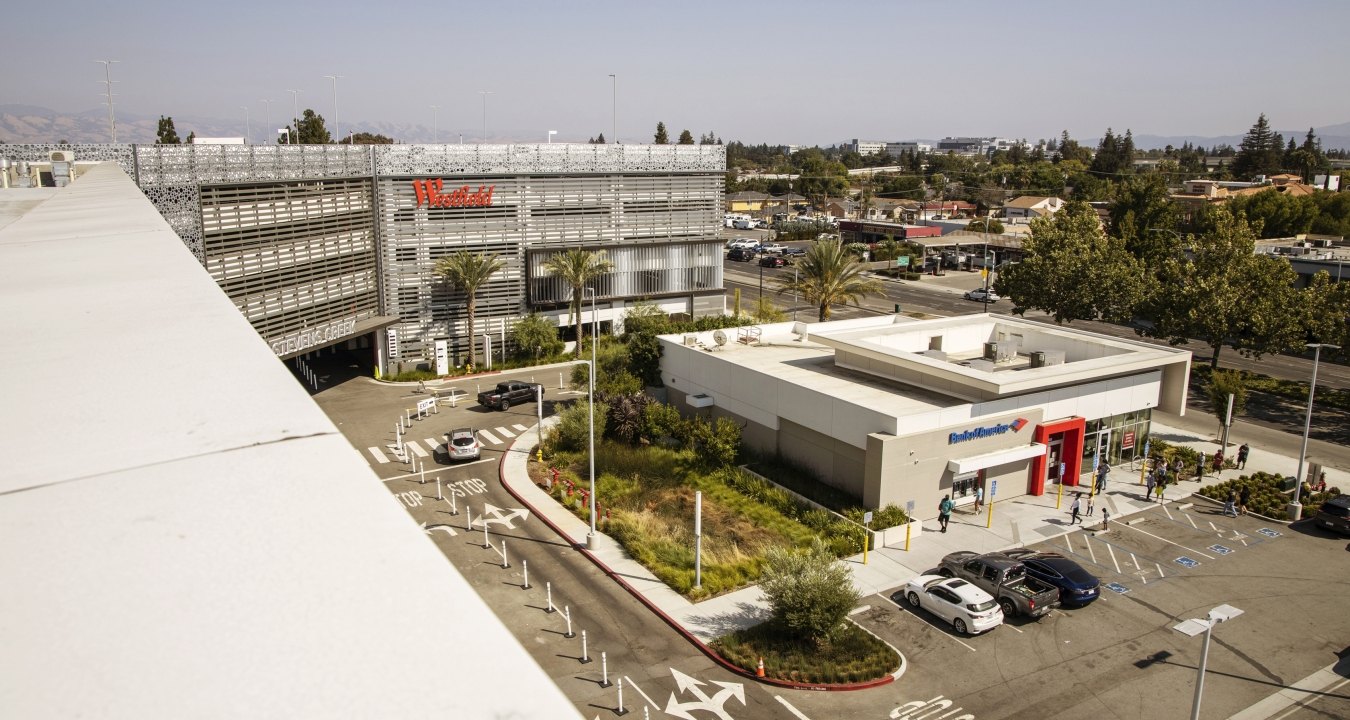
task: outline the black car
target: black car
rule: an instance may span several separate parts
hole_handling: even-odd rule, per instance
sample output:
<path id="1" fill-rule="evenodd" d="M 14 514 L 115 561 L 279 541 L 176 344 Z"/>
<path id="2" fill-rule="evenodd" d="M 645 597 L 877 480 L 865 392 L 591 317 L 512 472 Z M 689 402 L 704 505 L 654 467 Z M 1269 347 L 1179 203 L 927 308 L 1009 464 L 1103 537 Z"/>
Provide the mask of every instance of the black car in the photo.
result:
<path id="1" fill-rule="evenodd" d="M 806 249 L 799 247 L 788 247 L 779 253 L 784 257 L 804 256 L 806 253 Z"/>
<path id="2" fill-rule="evenodd" d="M 1038 552 L 1022 548 L 1003 551 L 1004 554 L 1019 560 L 1025 566 L 1027 574 L 1037 579 L 1054 586 L 1060 590 L 1060 601 L 1062 605 L 1085 605 L 1100 597 L 1100 581 L 1074 561 L 1057 553 Z"/>
<path id="3" fill-rule="evenodd" d="M 780 256 L 770 256 L 761 257 L 759 264 L 763 267 L 777 268 L 785 266 L 787 263 L 786 259 Z"/>
<path id="4" fill-rule="evenodd" d="M 1323 502 L 1315 516 L 1315 521 L 1317 525 L 1341 534 L 1350 535 L 1350 496 L 1340 495 Z"/>
<path id="5" fill-rule="evenodd" d="M 734 248 L 728 252 L 727 259 L 731 261 L 736 261 L 747 262 L 751 261 L 755 258 L 755 254 L 753 251 L 741 248 Z"/>

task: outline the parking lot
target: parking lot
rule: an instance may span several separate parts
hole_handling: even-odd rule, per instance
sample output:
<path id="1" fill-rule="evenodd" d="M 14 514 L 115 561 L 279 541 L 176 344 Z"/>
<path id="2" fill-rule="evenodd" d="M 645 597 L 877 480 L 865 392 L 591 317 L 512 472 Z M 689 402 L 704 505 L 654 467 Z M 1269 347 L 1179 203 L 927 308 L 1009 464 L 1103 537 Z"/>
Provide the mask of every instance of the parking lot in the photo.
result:
<path id="1" fill-rule="evenodd" d="M 1189 637 L 1172 628 L 1184 619 L 1205 617 L 1210 608 L 1227 603 L 1244 611 L 1242 615 L 1215 628 L 1209 656 L 1202 717 L 1227 717 L 1337 661 L 1350 643 L 1350 619 L 1344 610 L 1350 585 L 1345 542 L 1303 524 L 1293 529 L 1251 517 L 1228 518 L 1207 507 L 1189 508 L 1172 504 L 1145 511 L 1103 533 L 1076 532 L 1031 547 L 1068 555 L 1103 581 L 1102 598 L 1083 608 L 1059 608 L 1038 622 L 1015 618 L 983 636 L 961 637 L 926 612 L 890 601 L 895 588 L 867 599 L 871 607 L 853 618 L 903 650 L 911 664 L 901 684 L 911 698 L 944 696 L 976 717 L 1145 718 L 1185 717 L 1190 707 L 1203 636 Z M 1317 696 L 1312 707 L 1290 717 L 1350 717 L 1350 694 L 1342 687 Z"/>

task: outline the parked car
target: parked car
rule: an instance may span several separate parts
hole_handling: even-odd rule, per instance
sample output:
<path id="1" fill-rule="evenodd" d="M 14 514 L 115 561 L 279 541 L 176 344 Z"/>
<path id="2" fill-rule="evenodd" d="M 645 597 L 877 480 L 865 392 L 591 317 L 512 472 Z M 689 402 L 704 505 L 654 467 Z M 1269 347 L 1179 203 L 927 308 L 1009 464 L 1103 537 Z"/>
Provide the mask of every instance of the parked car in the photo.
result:
<path id="1" fill-rule="evenodd" d="M 1315 521 L 1317 525 L 1341 534 L 1350 534 L 1350 496 L 1340 495 L 1323 502 L 1315 516 Z"/>
<path id="2" fill-rule="evenodd" d="M 728 245 L 728 249 L 747 249 L 752 250 L 758 247 L 758 242 L 751 238 L 735 238 Z"/>
<path id="3" fill-rule="evenodd" d="M 976 288 L 965 293 L 964 298 L 968 300 L 977 301 L 983 301 L 987 298 L 988 302 L 997 302 L 1002 298 L 991 290 L 987 290 L 983 288 Z"/>
<path id="4" fill-rule="evenodd" d="M 773 268 L 782 267 L 788 264 L 787 260 L 783 257 L 775 255 L 766 255 L 760 259 L 759 264 L 760 266 Z"/>
<path id="5" fill-rule="evenodd" d="M 470 428 L 461 428 L 450 431 L 447 452 L 450 460 L 476 460 L 480 458 L 481 445 L 478 440 L 475 431 Z"/>
<path id="6" fill-rule="evenodd" d="M 787 247 L 779 253 L 786 258 L 805 256 L 806 252 L 805 248 L 797 247 Z"/>
<path id="7" fill-rule="evenodd" d="M 752 250 L 744 248 L 734 248 L 727 254 L 727 259 L 731 261 L 749 262 L 755 258 L 756 253 Z"/>
<path id="8" fill-rule="evenodd" d="M 765 244 L 761 244 L 759 247 L 759 251 L 763 253 L 780 253 L 788 247 L 780 243 L 772 242 Z"/>
<path id="9" fill-rule="evenodd" d="M 965 580 L 932 575 L 920 575 L 909 582 L 903 591 L 895 593 L 891 599 L 899 604 L 901 595 L 915 609 L 922 608 L 951 624 L 957 633 L 975 635 L 992 629 L 1003 623 L 1003 613 L 995 599 L 988 593 Z"/>
<path id="10" fill-rule="evenodd" d="M 1071 559 L 1057 553 L 1039 552 L 1024 548 L 1003 551 L 1004 555 L 1022 562 L 1028 575 L 1059 588 L 1061 605 L 1083 606 L 1098 598 L 1100 594 L 1100 580 Z"/>
<path id="11" fill-rule="evenodd" d="M 1053 607 L 1060 604 L 1058 588 L 1028 576 L 1023 564 L 1003 554 L 995 553 L 980 555 L 971 551 L 959 551 L 943 557 L 939 573 L 947 577 L 957 577 L 971 582 L 995 597 L 1005 616 L 1023 615 L 1038 618 L 1048 614 Z"/>

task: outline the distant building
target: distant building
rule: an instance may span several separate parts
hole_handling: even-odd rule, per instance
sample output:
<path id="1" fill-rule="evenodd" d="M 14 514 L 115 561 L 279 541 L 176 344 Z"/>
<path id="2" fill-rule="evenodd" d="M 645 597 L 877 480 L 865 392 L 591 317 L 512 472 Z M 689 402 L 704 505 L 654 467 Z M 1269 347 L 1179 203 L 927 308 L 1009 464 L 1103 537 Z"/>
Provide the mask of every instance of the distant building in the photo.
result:
<path id="1" fill-rule="evenodd" d="M 885 145 L 885 152 L 889 155 L 895 157 L 900 157 L 908 153 L 930 153 L 934 147 L 930 144 L 915 142 L 887 142 Z"/>
<path id="2" fill-rule="evenodd" d="M 866 141 L 854 139 L 849 143 L 848 148 L 853 152 L 862 155 L 866 155 L 886 152 L 888 143 L 881 141 Z"/>
<path id="3" fill-rule="evenodd" d="M 1028 222 L 1032 219 L 1039 217 L 1045 217 L 1055 214 L 1063 207 L 1064 201 L 1057 197 L 1027 196 L 1020 196 L 1004 204 L 1004 217 L 1010 222 Z"/>
<path id="4" fill-rule="evenodd" d="M 1023 141 L 994 137 L 948 137 L 939 141 L 937 150 L 941 153 L 951 152 L 962 155 L 979 156 L 988 156 L 999 150 L 1005 151 L 1018 146 L 1025 147 L 1026 145 Z"/>
<path id="5" fill-rule="evenodd" d="M 726 195 L 726 208 L 728 212 L 739 213 L 762 212 L 765 204 L 771 197 L 767 194 L 754 191 L 744 191 Z"/>

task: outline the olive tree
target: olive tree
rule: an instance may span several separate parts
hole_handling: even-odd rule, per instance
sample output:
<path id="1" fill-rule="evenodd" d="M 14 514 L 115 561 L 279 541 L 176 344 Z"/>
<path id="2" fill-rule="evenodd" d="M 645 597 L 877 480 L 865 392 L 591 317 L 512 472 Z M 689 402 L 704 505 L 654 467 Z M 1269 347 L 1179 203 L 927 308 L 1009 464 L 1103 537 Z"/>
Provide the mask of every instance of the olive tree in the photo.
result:
<path id="1" fill-rule="evenodd" d="M 773 618 L 788 631 L 821 647 L 828 646 L 850 611 L 859 602 L 860 594 L 854 587 L 848 568 L 834 557 L 818 537 L 809 549 L 799 550 L 779 547 L 771 548 L 766 555 L 766 565 L 761 576 L 760 586 L 769 602 Z"/>

